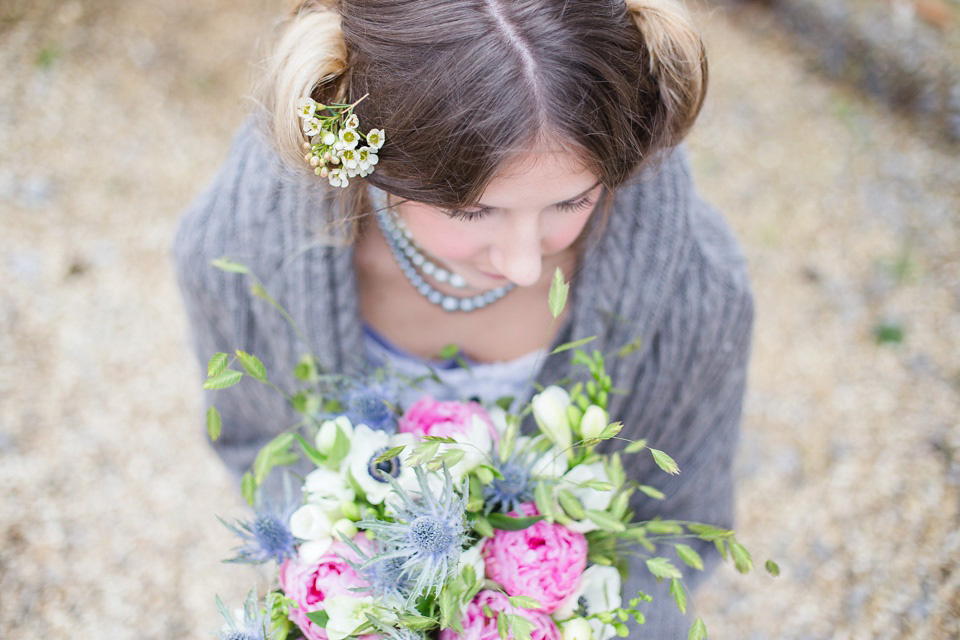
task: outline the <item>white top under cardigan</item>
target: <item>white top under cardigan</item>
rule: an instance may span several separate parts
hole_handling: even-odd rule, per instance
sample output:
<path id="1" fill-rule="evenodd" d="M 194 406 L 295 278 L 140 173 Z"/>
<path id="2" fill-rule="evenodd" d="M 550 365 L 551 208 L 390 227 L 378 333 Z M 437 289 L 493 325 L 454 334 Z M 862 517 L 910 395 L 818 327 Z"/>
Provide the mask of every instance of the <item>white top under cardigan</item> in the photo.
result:
<path id="1" fill-rule="evenodd" d="M 725 222 L 695 192 L 684 153 L 678 149 L 616 191 L 607 227 L 593 227 L 571 287 L 569 312 L 550 349 L 561 343 L 597 335 L 591 346 L 608 353 L 639 339 L 643 347 L 607 364 L 615 385 L 629 391 L 610 399 L 610 416 L 623 422 L 625 438 L 642 438 L 673 456 L 682 471 L 678 476 L 665 476 L 647 455 L 634 458 L 627 465 L 633 480 L 658 487 L 669 497 L 662 504 L 638 492 L 630 502 L 639 520 L 659 516 L 733 526 L 733 457 L 735 451 L 749 355 L 753 308 L 744 260 Z M 311 351 L 327 370 L 355 375 L 366 366 L 352 246 L 330 242 L 326 233 L 331 189 L 309 173 L 296 180 L 284 172 L 253 117 L 238 132 L 227 159 L 209 187 L 196 198 L 181 223 L 172 249 L 202 371 L 212 353 L 240 348 L 261 358 L 276 385 L 292 388 L 291 370 L 304 352 Z M 224 430 L 215 447 L 231 470 L 243 472 L 265 440 L 297 420 L 282 396 L 250 380 L 216 395 Z M 692 618 L 678 615 L 665 583 L 657 585 L 637 562 L 623 591 L 628 599 L 640 588 L 654 596 L 642 634 L 659 640 L 685 637 Z M 302 341 L 271 305 L 251 295 L 249 279 L 210 267 L 210 260 L 226 256 L 248 265 L 306 335 Z M 568 352 L 545 358 L 535 378 L 543 386 L 579 373 L 571 369 Z M 711 566 L 718 556 L 710 544 L 693 544 Z M 693 587 L 705 572 L 692 572 L 688 583 Z"/>

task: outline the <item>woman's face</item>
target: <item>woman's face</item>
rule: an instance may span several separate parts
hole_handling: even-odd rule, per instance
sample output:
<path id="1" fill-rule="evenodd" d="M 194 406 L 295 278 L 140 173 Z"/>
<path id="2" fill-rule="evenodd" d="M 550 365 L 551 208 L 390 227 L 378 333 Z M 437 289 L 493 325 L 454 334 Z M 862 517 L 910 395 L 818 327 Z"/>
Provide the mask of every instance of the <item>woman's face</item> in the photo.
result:
<path id="1" fill-rule="evenodd" d="M 461 276 L 474 288 L 488 290 L 512 282 L 519 286 L 531 286 L 552 275 L 543 266 L 552 267 L 551 261 L 571 246 L 580 234 L 594 209 L 602 188 L 596 175 L 584 168 L 575 155 L 562 151 L 541 151 L 522 154 L 493 179 L 476 206 L 453 211 L 411 201 L 402 201 L 394 209 L 406 224 L 419 248 L 431 258 Z"/>

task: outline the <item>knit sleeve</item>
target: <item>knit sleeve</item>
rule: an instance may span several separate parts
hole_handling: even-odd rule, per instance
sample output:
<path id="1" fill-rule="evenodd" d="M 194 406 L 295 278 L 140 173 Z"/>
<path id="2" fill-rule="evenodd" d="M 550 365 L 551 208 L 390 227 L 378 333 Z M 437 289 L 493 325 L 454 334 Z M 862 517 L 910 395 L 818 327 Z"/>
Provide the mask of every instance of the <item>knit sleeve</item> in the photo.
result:
<path id="1" fill-rule="evenodd" d="M 264 269 L 262 252 L 258 250 L 256 217 L 263 215 L 258 209 L 271 200 L 269 193 L 273 187 L 266 155 L 254 123 L 249 121 L 237 132 L 226 161 L 207 188 L 197 196 L 182 217 L 174 240 L 173 260 L 193 339 L 193 344 L 202 375 L 198 377 L 198 388 L 205 376 L 207 362 L 216 351 L 231 354 L 238 348 L 261 356 L 265 350 L 250 290 L 251 282 L 245 277 L 217 269 L 209 264 L 214 258 L 229 257 L 253 269 L 255 273 Z M 226 390 L 206 393 L 206 407 L 215 401 L 222 418 L 222 436 L 212 445 L 228 468 L 237 476 L 245 471 L 262 445 L 290 422 L 290 411 L 283 396 L 261 384 L 245 378 L 240 384 Z M 270 372 L 272 364 L 264 354 Z"/>
<path id="2" fill-rule="evenodd" d="M 733 526 L 734 493 L 733 464 L 737 441 L 749 359 L 754 309 L 753 301 L 742 265 L 729 262 L 730 254 L 715 253 L 708 237 L 694 249 L 685 273 L 655 334 L 646 337 L 645 354 L 636 379 L 630 388 L 635 397 L 624 405 L 624 436 L 647 439 L 650 446 L 664 451 L 676 460 L 681 472 L 673 477 L 658 469 L 649 455 L 639 455 L 627 465 L 635 481 L 659 488 L 667 497 L 662 503 L 637 492 L 632 503 L 636 520 L 647 520 L 656 517 L 697 521 L 728 528 Z M 623 597 L 632 598 L 638 589 L 655 596 L 653 602 L 647 606 L 648 622 L 637 634 L 660 639 L 685 638 L 695 615 L 680 616 L 669 592 L 669 582 L 655 583 L 640 559 L 633 564 Z M 693 590 L 721 559 L 711 542 L 689 541 L 706 561 L 702 572 L 684 566 L 668 546 L 663 553 L 684 570 L 687 586 Z"/>

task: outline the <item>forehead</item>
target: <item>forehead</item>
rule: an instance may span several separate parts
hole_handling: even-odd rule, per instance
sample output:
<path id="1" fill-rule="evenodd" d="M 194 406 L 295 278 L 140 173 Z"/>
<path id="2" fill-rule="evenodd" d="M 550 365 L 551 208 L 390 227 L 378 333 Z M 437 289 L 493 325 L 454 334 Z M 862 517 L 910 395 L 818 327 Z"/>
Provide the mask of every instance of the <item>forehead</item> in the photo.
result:
<path id="1" fill-rule="evenodd" d="M 517 153 L 505 167 L 497 173 L 486 187 L 477 205 L 493 208 L 512 208 L 520 201 L 530 204 L 541 201 L 544 206 L 573 198 L 597 183 L 599 179 L 578 154 L 569 150 L 555 147 L 543 147 Z"/>

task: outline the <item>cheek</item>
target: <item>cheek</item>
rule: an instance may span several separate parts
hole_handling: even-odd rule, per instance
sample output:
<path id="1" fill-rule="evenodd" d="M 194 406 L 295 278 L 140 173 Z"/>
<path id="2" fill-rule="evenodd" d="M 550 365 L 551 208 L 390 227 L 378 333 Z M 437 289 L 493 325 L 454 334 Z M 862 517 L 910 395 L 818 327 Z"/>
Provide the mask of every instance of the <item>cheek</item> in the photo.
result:
<path id="1" fill-rule="evenodd" d="M 544 240 L 544 252 L 549 255 L 565 250 L 573 244 L 579 236 L 593 212 L 593 208 L 588 210 L 569 213 L 561 217 L 548 232 Z"/>
<path id="2" fill-rule="evenodd" d="M 477 228 L 471 229 L 458 221 L 439 218 L 434 214 L 414 214 L 404 219 L 418 246 L 427 253 L 441 259 L 449 261 L 461 261 L 471 259 L 481 252 L 486 245 L 482 235 Z"/>

